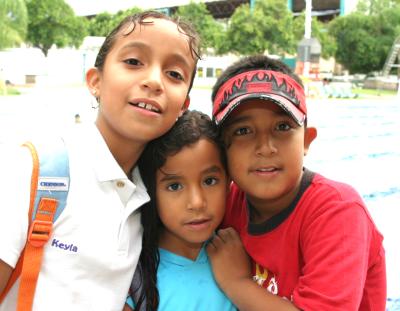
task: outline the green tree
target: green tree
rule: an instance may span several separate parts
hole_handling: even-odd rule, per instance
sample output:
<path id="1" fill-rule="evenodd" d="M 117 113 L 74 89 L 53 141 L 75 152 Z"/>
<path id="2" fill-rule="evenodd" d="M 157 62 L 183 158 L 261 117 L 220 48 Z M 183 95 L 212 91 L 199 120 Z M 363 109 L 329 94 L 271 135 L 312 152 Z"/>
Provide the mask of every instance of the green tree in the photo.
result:
<path id="1" fill-rule="evenodd" d="M 25 38 L 27 29 L 27 23 L 28 19 L 26 6 L 24 0 L 0 0 L 0 49 L 11 47 L 19 44 L 23 42 Z"/>
<path id="2" fill-rule="evenodd" d="M 202 47 L 207 48 L 211 47 L 218 51 L 221 47 L 224 35 L 223 25 L 217 22 L 213 17 L 209 11 L 204 3 L 196 3 L 192 2 L 189 4 L 184 6 L 180 6 L 174 15 L 180 16 L 182 19 L 186 20 L 192 24 L 200 34 L 202 42 Z"/>
<path id="3" fill-rule="evenodd" d="M 392 44 L 396 36 L 400 35 L 400 29 L 398 21 L 400 20 L 400 7 L 384 9 L 377 14 L 368 16 L 362 13 L 358 12 L 345 16 L 337 18 L 330 23 L 330 32 L 335 38 L 337 43 L 336 60 L 342 64 L 352 73 L 369 73 L 373 71 L 380 71 L 383 67 L 385 61 Z"/>
<path id="4" fill-rule="evenodd" d="M 296 42 L 292 31 L 293 23 L 293 16 L 287 7 L 287 2 L 282 0 L 258 0 L 255 5 L 254 10 L 251 11 L 249 5 L 243 5 L 237 8 L 232 16 L 228 26 L 227 37 L 230 40 L 226 43 L 232 51 L 242 54 L 264 53 L 267 49 L 269 54 L 276 54 L 283 55 L 286 53 L 294 53 L 296 50 Z"/>
<path id="5" fill-rule="evenodd" d="M 231 17 L 228 26 L 226 38 L 228 39 L 225 45 L 226 49 L 238 54 L 244 55 L 248 55 L 256 53 L 264 53 L 266 46 L 262 28 L 257 26 L 262 20 L 262 16 L 261 11 L 257 10 L 251 14 L 249 5 L 243 5 L 235 9 L 234 13 Z"/>
<path id="6" fill-rule="evenodd" d="M 94 36 L 107 36 L 107 35 L 113 28 L 113 15 L 107 12 L 103 12 L 103 13 L 98 14 L 93 18 L 89 21 L 89 35 Z"/>
<path id="7" fill-rule="evenodd" d="M 116 13 L 113 17 L 113 24 L 114 22 L 113 28 L 117 26 L 124 18 L 130 15 L 133 15 L 142 11 L 140 8 L 136 7 L 132 7 L 132 8 L 125 10 L 121 10 Z M 112 30 L 111 28 L 110 31 Z"/>
<path id="8" fill-rule="evenodd" d="M 321 44 L 322 50 L 322 57 L 327 58 L 334 56 L 336 51 L 336 43 L 335 38 L 330 35 L 327 25 L 319 21 L 315 17 L 312 20 L 312 28 L 311 33 L 312 37 L 317 38 Z M 305 13 L 302 14 L 293 20 L 293 31 L 296 42 L 299 42 L 304 36 Z"/>
<path id="9" fill-rule="evenodd" d="M 382 10 L 390 8 L 393 8 L 400 5 L 400 0 L 360 0 L 357 5 L 357 12 L 363 13 L 369 15 L 374 15 L 379 14 Z"/>
<path id="10" fill-rule="evenodd" d="M 87 33 L 87 29 L 88 23 L 86 19 L 82 17 L 76 17 L 71 7 L 62 0 L 26 0 L 28 12 L 28 31 L 27 40 L 35 47 L 40 48 L 46 57 L 49 49 L 55 44 L 58 48 L 69 46 L 79 47 Z"/>
<path id="11" fill-rule="evenodd" d="M 129 15 L 133 15 L 141 11 L 141 9 L 136 7 L 126 10 L 120 10 L 115 14 L 111 14 L 107 12 L 100 13 L 90 20 L 89 25 L 89 34 L 92 36 L 102 36 L 104 37 L 108 35 L 125 17 Z"/>

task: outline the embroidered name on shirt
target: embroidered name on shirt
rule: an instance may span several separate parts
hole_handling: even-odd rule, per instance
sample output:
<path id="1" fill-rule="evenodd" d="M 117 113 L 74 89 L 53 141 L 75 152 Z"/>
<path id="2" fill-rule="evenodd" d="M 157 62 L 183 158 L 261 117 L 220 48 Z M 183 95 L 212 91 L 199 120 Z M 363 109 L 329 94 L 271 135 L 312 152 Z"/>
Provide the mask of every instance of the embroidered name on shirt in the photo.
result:
<path id="1" fill-rule="evenodd" d="M 59 240 L 55 239 L 53 239 L 51 246 L 59 248 L 63 250 L 74 252 L 77 252 L 78 250 L 77 246 L 76 246 L 72 244 L 61 243 Z"/>

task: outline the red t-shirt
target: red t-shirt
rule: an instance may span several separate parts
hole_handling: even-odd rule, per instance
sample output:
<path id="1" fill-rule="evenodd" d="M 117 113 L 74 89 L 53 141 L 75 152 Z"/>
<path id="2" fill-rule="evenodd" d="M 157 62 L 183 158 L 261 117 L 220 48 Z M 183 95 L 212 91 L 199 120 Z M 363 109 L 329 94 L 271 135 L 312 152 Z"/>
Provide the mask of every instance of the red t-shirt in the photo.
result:
<path id="1" fill-rule="evenodd" d="M 378 231 L 362 200 L 355 190 L 348 185 L 329 180 L 305 169 L 299 193 L 291 205 L 262 224 L 249 223 L 249 212 L 253 207 L 247 202 L 245 194 L 234 184 L 232 184 L 223 226 L 232 226 L 238 231 L 245 248 L 253 260 L 253 270 L 254 280 L 271 292 L 292 301 L 301 310 L 385 310 L 386 298 L 386 278 L 384 250 L 382 244 L 383 237 Z"/>

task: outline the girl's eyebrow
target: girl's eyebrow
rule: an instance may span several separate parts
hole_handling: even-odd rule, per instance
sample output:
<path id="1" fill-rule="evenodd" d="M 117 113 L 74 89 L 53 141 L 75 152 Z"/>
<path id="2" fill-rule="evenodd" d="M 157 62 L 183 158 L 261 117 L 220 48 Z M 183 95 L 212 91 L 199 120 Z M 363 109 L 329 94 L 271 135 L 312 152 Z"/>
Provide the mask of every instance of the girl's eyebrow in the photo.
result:
<path id="1" fill-rule="evenodd" d="M 218 165 L 214 165 L 210 167 L 205 169 L 205 170 L 202 171 L 203 175 L 205 173 L 215 173 L 220 172 L 222 171 L 221 167 L 217 166 Z"/>
<path id="2" fill-rule="evenodd" d="M 121 50 L 136 48 L 144 49 L 149 48 L 149 45 L 145 43 L 138 41 L 130 41 L 121 48 Z"/>
<path id="3" fill-rule="evenodd" d="M 151 49 L 149 45 L 143 42 L 137 41 L 131 41 L 124 45 L 121 49 L 121 51 L 123 51 L 135 48 L 147 50 Z M 180 64 L 186 67 L 189 69 L 193 67 L 188 61 L 186 57 L 179 53 L 171 53 L 170 57 L 172 61 Z"/>
<path id="4" fill-rule="evenodd" d="M 180 63 L 188 68 L 194 67 L 188 62 L 187 57 L 186 57 L 180 53 L 176 53 L 176 52 L 171 54 L 171 59 L 176 62 Z"/>
<path id="5" fill-rule="evenodd" d="M 163 176 L 160 180 L 160 182 L 163 182 L 173 180 L 181 179 L 182 177 L 181 175 L 173 174 L 169 174 L 161 171 L 161 172 L 163 175 Z"/>
<path id="6" fill-rule="evenodd" d="M 175 174 L 174 173 L 170 174 L 160 170 L 160 171 L 163 175 L 163 176 L 160 180 L 160 182 L 162 182 L 174 180 L 178 180 L 183 178 L 181 175 Z M 213 165 L 209 167 L 208 167 L 202 171 L 201 170 L 201 174 L 205 174 L 216 173 L 222 172 L 221 166 Z"/>

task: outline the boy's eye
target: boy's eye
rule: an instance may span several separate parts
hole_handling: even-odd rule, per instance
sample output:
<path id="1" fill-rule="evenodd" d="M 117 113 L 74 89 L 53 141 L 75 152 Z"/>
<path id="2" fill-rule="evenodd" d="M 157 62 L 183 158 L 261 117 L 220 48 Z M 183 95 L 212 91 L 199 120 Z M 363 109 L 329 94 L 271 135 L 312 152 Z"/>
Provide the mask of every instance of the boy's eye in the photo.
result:
<path id="1" fill-rule="evenodd" d="M 239 128 L 234 131 L 234 135 L 236 136 L 240 136 L 249 134 L 250 133 L 250 129 L 245 127 L 240 127 L 242 128 Z"/>
<path id="2" fill-rule="evenodd" d="M 288 122 L 282 122 L 277 124 L 276 129 L 279 131 L 288 131 L 293 128 Z"/>
<path id="3" fill-rule="evenodd" d="M 218 183 L 218 179 L 214 177 L 209 177 L 205 179 L 204 182 L 205 185 L 210 186 L 214 185 Z"/>
<path id="4" fill-rule="evenodd" d="M 178 183 L 174 183 L 169 185 L 168 185 L 167 189 L 170 191 L 178 191 L 178 190 L 182 189 L 182 185 Z"/>
<path id="5" fill-rule="evenodd" d="M 132 58 L 130 58 L 123 61 L 126 63 L 126 64 L 135 66 L 142 65 L 142 64 L 138 59 Z"/>
<path id="6" fill-rule="evenodd" d="M 178 80 L 182 80 L 183 81 L 184 79 L 182 74 L 176 71 L 169 71 L 169 75 L 174 78 Z"/>

